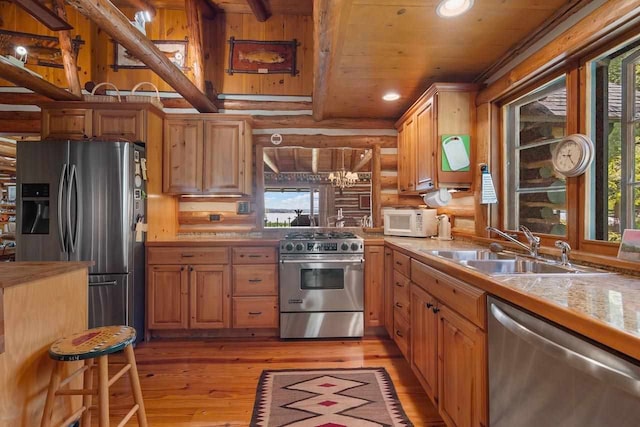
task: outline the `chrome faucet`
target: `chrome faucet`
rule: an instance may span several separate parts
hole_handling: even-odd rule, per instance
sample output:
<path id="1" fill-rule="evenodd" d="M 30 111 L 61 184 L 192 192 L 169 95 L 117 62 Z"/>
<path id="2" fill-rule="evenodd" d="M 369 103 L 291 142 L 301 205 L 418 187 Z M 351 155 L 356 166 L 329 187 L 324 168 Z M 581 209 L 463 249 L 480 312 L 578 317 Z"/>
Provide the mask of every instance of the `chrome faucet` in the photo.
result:
<path id="1" fill-rule="evenodd" d="M 523 226 L 518 227 L 523 232 L 529 243 L 529 245 L 521 242 L 516 238 L 496 228 L 491 226 L 487 226 L 486 230 L 497 234 L 505 239 L 510 241 L 518 245 L 525 250 L 529 252 L 530 255 L 534 257 L 538 257 L 538 252 L 540 245 L 540 238 L 534 235 L 527 227 Z"/>
<path id="2" fill-rule="evenodd" d="M 555 246 L 560 249 L 561 249 L 561 265 L 569 267 L 572 265 L 569 261 L 569 254 L 571 250 L 571 249 L 570 245 L 566 242 L 559 240 L 555 242 Z"/>

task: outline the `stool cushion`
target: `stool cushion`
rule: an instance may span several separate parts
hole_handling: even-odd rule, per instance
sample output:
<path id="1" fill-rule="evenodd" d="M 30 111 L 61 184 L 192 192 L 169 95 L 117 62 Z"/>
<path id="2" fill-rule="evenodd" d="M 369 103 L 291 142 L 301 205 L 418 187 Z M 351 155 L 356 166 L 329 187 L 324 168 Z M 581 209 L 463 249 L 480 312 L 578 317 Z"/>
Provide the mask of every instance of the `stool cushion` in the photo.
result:
<path id="1" fill-rule="evenodd" d="M 135 329 L 131 327 L 119 325 L 120 326 L 107 326 L 90 329 L 58 340 L 52 344 L 49 350 L 49 355 L 53 360 L 70 361 L 83 360 L 98 357 L 116 352 L 121 350 L 135 341 L 136 335 Z"/>

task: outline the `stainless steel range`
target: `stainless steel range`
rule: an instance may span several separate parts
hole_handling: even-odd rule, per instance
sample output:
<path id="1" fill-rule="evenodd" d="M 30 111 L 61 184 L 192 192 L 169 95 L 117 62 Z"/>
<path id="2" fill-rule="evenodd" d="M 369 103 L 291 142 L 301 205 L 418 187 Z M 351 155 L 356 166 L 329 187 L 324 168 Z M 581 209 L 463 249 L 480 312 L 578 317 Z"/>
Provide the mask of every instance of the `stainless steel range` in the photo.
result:
<path id="1" fill-rule="evenodd" d="M 280 338 L 311 338 L 362 337 L 364 332 L 364 241 L 352 233 L 346 232 L 298 232 L 287 234 L 280 244 Z"/>

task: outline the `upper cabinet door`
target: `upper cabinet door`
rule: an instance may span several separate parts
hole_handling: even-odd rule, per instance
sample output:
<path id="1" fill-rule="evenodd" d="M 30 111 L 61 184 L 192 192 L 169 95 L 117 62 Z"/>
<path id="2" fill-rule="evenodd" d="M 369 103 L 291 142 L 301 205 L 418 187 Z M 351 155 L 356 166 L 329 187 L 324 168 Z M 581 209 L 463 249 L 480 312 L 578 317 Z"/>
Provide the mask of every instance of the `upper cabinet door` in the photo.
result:
<path id="1" fill-rule="evenodd" d="M 41 135 L 42 139 L 48 138 L 51 139 L 81 139 L 93 136 L 92 129 L 92 110 L 81 108 L 61 108 L 59 109 L 43 109 L 42 114 L 42 124 Z"/>
<path id="2" fill-rule="evenodd" d="M 94 110 L 93 115 L 94 128 L 93 130 L 94 136 L 116 139 L 122 139 L 133 142 L 138 141 L 146 141 L 144 121 L 144 110 L 129 110 L 109 109 L 107 110 Z"/>
<path id="3" fill-rule="evenodd" d="M 205 122 L 204 138 L 203 193 L 249 193 L 249 189 L 245 189 L 245 173 L 251 173 L 245 162 L 245 130 L 243 121 L 230 121 L 217 120 Z"/>
<path id="4" fill-rule="evenodd" d="M 202 182 L 203 124 L 202 120 L 178 119 L 165 119 L 164 144 L 163 187 L 165 193 L 202 193 Z"/>
<path id="5" fill-rule="evenodd" d="M 416 125 L 415 116 L 411 116 L 403 125 L 403 130 L 399 133 L 398 146 L 398 191 L 402 194 L 413 194 L 416 190 L 415 186 L 416 180 L 415 181 L 416 166 L 415 147 Z"/>
<path id="6" fill-rule="evenodd" d="M 416 168 L 416 190 L 420 191 L 430 189 L 432 185 L 435 185 L 435 157 L 437 145 L 436 144 L 436 128 L 434 120 L 434 99 L 432 96 L 416 114 L 416 153 L 417 157 Z"/>

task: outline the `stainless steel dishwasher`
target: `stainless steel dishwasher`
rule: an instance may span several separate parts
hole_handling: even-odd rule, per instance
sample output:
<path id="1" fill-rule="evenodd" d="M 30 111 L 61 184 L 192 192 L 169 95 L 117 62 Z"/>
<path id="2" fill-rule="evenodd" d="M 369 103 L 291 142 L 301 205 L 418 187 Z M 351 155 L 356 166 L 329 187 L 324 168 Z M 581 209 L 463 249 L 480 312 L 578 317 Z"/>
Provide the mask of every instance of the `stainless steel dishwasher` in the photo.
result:
<path id="1" fill-rule="evenodd" d="M 547 426 L 570 427 L 640 427 L 640 362 L 627 360 L 557 326 L 493 297 L 487 300 L 489 317 L 488 327 L 489 409 L 490 427 L 536 427 Z"/>

